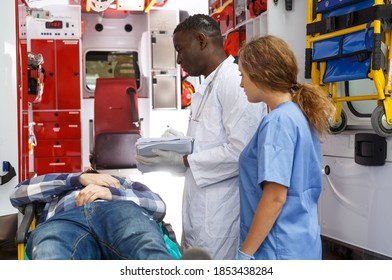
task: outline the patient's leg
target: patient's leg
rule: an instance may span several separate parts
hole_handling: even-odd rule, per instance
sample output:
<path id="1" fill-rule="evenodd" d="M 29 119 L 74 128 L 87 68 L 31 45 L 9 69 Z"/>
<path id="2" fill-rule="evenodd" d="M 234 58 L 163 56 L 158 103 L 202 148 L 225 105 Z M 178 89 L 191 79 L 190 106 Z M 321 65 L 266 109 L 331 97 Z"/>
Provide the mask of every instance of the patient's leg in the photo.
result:
<path id="1" fill-rule="evenodd" d="M 62 260 L 77 259 L 101 259 L 101 254 L 95 239 L 90 233 L 83 211 L 83 207 L 80 207 L 58 214 L 38 226 L 32 233 L 28 240 L 26 248 L 26 253 L 30 259 Z"/>
<path id="2" fill-rule="evenodd" d="M 95 207 L 93 214 L 90 215 L 90 224 L 91 228 L 98 240 L 104 258 L 111 259 L 156 259 L 173 259 L 167 249 L 160 231 L 156 222 L 150 218 L 142 208 L 130 201 L 109 201 L 107 202 L 97 202 L 90 205 Z M 86 211 L 88 207 L 86 203 L 85 207 Z"/>

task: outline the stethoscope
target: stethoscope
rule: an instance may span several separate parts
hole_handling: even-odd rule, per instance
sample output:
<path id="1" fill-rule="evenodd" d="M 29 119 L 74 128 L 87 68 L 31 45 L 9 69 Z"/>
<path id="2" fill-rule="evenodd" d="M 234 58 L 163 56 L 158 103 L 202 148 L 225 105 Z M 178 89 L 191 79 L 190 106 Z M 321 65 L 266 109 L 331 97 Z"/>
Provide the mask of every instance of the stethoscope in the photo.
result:
<path id="1" fill-rule="evenodd" d="M 203 95 L 200 103 L 196 111 L 196 113 L 194 117 L 193 118 L 192 110 L 191 110 L 189 118 L 189 121 L 199 122 L 200 120 L 200 116 L 204 108 L 209 95 L 210 95 L 211 92 L 213 87 L 213 84 L 223 63 L 221 63 L 217 69 L 213 77 L 207 86 L 205 94 Z"/>

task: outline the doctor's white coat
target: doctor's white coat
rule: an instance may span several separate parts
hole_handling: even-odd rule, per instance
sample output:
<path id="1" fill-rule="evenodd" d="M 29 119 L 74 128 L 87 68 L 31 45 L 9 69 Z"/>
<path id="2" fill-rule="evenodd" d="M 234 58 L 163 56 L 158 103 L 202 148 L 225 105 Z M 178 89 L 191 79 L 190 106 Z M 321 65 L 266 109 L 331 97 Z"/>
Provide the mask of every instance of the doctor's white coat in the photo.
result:
<path id="1" fill-rule="evenodd" d="M 238 162 L 239 155 L 256 130 L 262 118 L 266 113 L 266 108 L 264 103 L 254 104 L 249 103 L 243 90 L 240 86 L 241 76 L 233 57 L 229 56 L 223 63 L 219 70 L 211 73 L 202 83 L 193 96 L 191 106 L 191 117 L 187 134 L 195 139 L 193 153 L 187 157 L 190 167 L 186 172 L 183 200 L 183 234 L 182 243 L 186 246 L 206 248 L 214 259 L 234 259 L 239 243 L 239 195 Z M 204 106 L 199 107 L 204 95 L 208 93 L 208 85 L 217 71 L 217 75 L 213 82 L 212 89 L 208 95 L 204 97 Z"/>

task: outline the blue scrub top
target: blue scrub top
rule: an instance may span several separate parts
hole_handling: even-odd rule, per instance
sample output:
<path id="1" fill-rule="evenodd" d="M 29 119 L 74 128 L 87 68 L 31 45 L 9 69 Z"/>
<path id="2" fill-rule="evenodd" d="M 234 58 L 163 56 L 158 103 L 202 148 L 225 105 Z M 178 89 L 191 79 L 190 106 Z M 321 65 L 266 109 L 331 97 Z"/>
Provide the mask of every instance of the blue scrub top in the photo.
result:
<path id="1" fill-rule="evenodd" d="M 321 259 L 321 242 L 317 211 L 317 204 L 321 191 L 322 184 L 320 143 L 316 132 L 310 129 L 308 122 L 303 113 L 295 103 L 290 101 L 280 104 L 264 118 L 255 134 L 240 156 L 239 163 L 241 226 L 240 241 L 242 245 L 247 235 L 258 204 L 263 193 L 262 182 L 275 182 L 288 187 L 288 192 L 286 202 L 274 225 L 264 241 L 254 255 L 255 259 Z"/>

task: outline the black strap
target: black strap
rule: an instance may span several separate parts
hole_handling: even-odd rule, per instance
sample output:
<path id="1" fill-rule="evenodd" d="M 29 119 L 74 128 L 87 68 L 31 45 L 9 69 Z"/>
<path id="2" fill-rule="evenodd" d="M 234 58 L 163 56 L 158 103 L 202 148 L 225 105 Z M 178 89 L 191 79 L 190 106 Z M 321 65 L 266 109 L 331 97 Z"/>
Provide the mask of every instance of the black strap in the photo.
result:
<path id="1" fill-rule="evenodd" d="M 165 223 L 163 220 L 161 223 L 163 232 L 167 235 L 170 239 L 171 240 L 180 248 L 180 246 L 176 238 L 175 232 L 174 231 L 170 223 Z"/>
<path id="2" fill-rule="evenodd" d="M 32 222 L 35 217 L 36 211 L 36 205 L 32 203 L 31 204 L 27 204 L 24 209 L 23 214 L 24 214 L 21 222 L 18 228 L 16 236 L 16 243 L 18 244 L 22 244 L 26 242 L 28 238 Z"/>
<path id="3" fill-rule="evenodd" d="M 133 66 L 135 73 L 136 87 L 139 88 L 140 86 L 140 69 L 138 63 L 138 53 L 136 52 L 134 52 L 132 56 L 132 60 Z"/>
<path id="4" fill-rule="evenodd" d="M 8 165 L 8 173 L 2 176 L 0 176 L 0 185 L 3 185 L 9 182 L 16 174 L 14 167 L 8 162 L 6 162 L 2 163 Z"/>
<path id="5" fill-rule="evenodd" d="M 131 106 L 132 122 L 132 126 L 133 124 L 134 128 L 139 128 L 139 118 L 137 108 L 137 103 L 136 105 L 137 99 L 137 94 L 136 90 L 132 87 L 129 87 L 127 90 L 127 94 L 129 94 Z"/>
<path id="6" fill-rule="evenodd" d="M 352 12 L 344 15 L 338 16 L 332 16 L 318 22 L 307 24 L 307 35 L 315 34 L 318 33 L 323 34 L 363 24 L 378 19 L 392 19 L 392 4 L 386 4 L 384 5 L 378 5 L 370 7 L 357 11 Z"/>
<path id="7" fill-rule="evenodd" d="M 286 11 L 290 11 L 292 10 L 292 6 L 293 6 L 292 0 L 285 0 L 285 9 Z"/>

